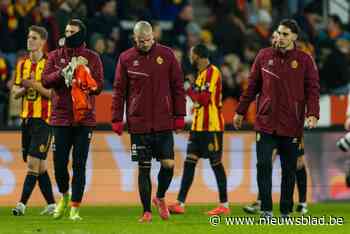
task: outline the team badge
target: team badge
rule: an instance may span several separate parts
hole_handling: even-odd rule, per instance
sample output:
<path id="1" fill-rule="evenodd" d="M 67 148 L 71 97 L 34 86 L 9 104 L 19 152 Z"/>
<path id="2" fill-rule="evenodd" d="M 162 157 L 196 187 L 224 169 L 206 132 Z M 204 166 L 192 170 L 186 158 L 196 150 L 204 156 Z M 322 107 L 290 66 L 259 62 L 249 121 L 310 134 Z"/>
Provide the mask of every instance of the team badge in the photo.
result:
<path id="1" fill-rule="evenodd" d="M 139 61 L 138 60 L 134 60 L 133 62 L 133 66 L 139 66 Z"/>
<path id="2" fill-rule="evenodd" d="M 214 152 L 214 145 L 211 143 L 209 143 L 208 146 L 208 150 L 212 152 L 213 150 Z"/>
<path id="3" fill-rule="evenodd" d="M 66 60 L 63 58 L 61 58 L 60 61 L 61 64 L 64 64 Z"/>
<path id="4" fill-rule="evenodd" d="M 271 58 L 269 61 L 268 59 L 268 65 L 271 66 L 272 66 L 274 62 L 273 61 Z"/>
<path id="5" fill-rule="evenodd" d="M 291 63 L 291 67 L 294 69 L 296 69 L 298 66 L 298 62 L 295 60 L 294 59 Z"/>
<path id="6" fill-rule="evenodd" d="M 261 137 L 260 133 L 257 133 L 256 136 L 256 141 L 259 142 L 261 138 Z"/>
<path id="7" fill-rule="evenodd" d="M 158 56 L 156 60 L 156 61 L 159 65 L 163 64 L 164 61 L 162 57 L 160 56 Z"/>
<path id="8" fill-rule="evenodd" d="M 39 150 L 42 154 L 43 153 L 46 151 L 46 146 L 42 144 L 39 146 Z"/>

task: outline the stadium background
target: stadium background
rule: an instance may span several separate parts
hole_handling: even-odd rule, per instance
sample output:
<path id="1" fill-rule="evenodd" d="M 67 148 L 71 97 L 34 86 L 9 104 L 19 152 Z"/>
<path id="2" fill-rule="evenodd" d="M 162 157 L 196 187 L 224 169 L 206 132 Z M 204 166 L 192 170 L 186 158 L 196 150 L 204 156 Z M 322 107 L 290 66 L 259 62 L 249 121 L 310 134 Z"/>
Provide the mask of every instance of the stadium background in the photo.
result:
<path id="1" fill-rule="evenodd" d="M 250 202 L 256 198 L 255 135 L 250 129 L 255 117 L 255 106 L 251 106 L 245 131 L 231 131 L 232 118 L 239 95 L 246 87 L 249 67 L 258 50 L 268 44 L 270 34 L 279 20 L 285 17 L 295 17 L 304 31 L 302 44 L 314 56 L 319 66 L 322 90 L 320 127 L 312 131 L 306 131 L 306 156 L 309 169 L 308 201 L 350 200 L 350 189 L 345 187 L 344 176 L 350 158 L 335 147 L 335 143 L 344 133 L 342 126 L 345 120 L 350 70 L 349 2 L 344 0 L 325 0 L 321 1 L 299 0 L 234 0 L 230 1 L 214 0 L 175 0 L 81 1 L 77 0 L 57 1 L 40 1 L 32 0 L 18 1 L 2 0 L 1 4 L 0 39 L 0 127 L 0 205 L 12 205 L 19 196 L 25 173 L 25 166 L 22 162 L 20 144 L 19 119 L 18 115 L 20 106 L 11 96 L 10 89 L 12 84 L 13 70 L 16 60 L 22 56 L 25 45 L 26 27 L 34 23 L 49 26 L 50 38 L 47 49 L 54 49 L 63 29 L 62 25 L 71 17 L 82 17 L 89 27 L 89 37 L 88 46 L 100 53 L 104 64 L 106 85 L 103 94 L 97 98 L 97 115 L 98 127 L 93 138 L 87 172 L 87 190 L 85 201 L 89 204 L 126 204 L 138 202 L 136 183 L 136 165 L 130 162 L 129 149 L 129 139 L 127 133 L 120 138 L 109 130 L 111 94 L 115 63 L 120 52 L 132 45 L 131 30 L 134 23 L 140 19 L 152 20 L 157 33 L 157 40 L 172 47 L 182 64 L 186 77 L 194 75 L 188 60 L 188 48 L 199 42 L 206 43 L 213 53 L 212 61 L 219 66 L 223 74 L 224 100 L 224 110 L 227 127 L 224 143 L 224 162 L 227 170 L 229 197 L 233 203 Z M 215 202 L 217 198 L 215 182 L 208 162 L 201 162 L 189 198 L 189 202 Z M 175 178 L 171 185 L 169 200 L 175 199 L 175 194 L 179 186 L 186 146 L 187 132 L 176 136 L 176 167 Z M 273 179 L 273 193 L 275 201 L 279 201 L 280 165 L 277 159 Z M 335 16 L 343 22 L 341 33 L 337 31 L 329 15 Z M 30 204 L 44 204 L 39 194 L 36 190 Z M 188 110 L 187 123 L 191 118 L 191 102 L 188 102 Z M 50 152 L 49 168 L 52 176 L 52 157 Z M 331 64 L 331 61 L 344 61 L 344 66 L 338 64 Z M 156 183 L 154 172 L 152 183 Z"/>

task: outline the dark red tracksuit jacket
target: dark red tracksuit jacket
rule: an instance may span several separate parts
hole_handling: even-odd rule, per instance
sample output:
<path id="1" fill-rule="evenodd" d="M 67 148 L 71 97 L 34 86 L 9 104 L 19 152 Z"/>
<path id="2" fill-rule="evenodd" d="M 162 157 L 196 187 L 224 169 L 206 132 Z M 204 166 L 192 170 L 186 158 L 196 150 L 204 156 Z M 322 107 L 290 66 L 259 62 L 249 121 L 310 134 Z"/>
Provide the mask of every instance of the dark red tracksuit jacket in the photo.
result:
<path id="1" fill-rule="evenodd" d="M 120 55 L 116 70 L 115 79 L 113 87 L 112 106 L 112 122 L 122 121 L 124 113 L 124 105 L 126 102 L 126 115 L 129 133 L 147 133 L 174 129 L 174 118 L 178 116 L 186 116 L 186 106 L 185 95 L 183 85 L 183 74 L 180 66 L 171 49 L 162 45 L 155 43 L 148 53 L 140 53 L 136 48 L 132 48 L 124 52 Z"/>
<path id="2" fill-rule="evenodd" d="M 251 70 L 248 87 L 245 93 L 241 97 L 236 113 L 244 115 L 246 113 L 250 103 L 255 99 L 257 94 L 257 112 L 255 124 L 255 130 L 271 134 L 274 133 L 281 136 L 298 137 L 302 136 L 305 118 L 305 107 L 307 111 L 306 116 L 314 116 L 319 118 L 319 77 L 316 65 L 311 57 L 306 53 L 296 49 L 283 53 L 272 48 L 265 48 L 260 51 L 256 58 Z"/>
<path id="3" fill-rule="evenodd" d="M 84 56 L 88 61 L 88 66 L 94 79 L 95 79 L 98 86 L 97 90 L 89 96 L 90 102 L 92 104 L 93 108 L 79 124 L 83 126 L 96 126 L 95 107 L 95 95 L 97 95 L 103 90 L 103 68 L 101 60 L 97 53 L 82 46 L 78 48 L 69 48 L 63 47 L 49 53 L 47 62 L 44 69 L 42 77 L 42 83 L 45 88 L 53 89 L 52 98 L 52 112 L 50 120 L 50 125 L 57 126 L 68 126 L 75 125 L 74 121 L 72 105 L 71 89 L 66 86 L 64 82 L 64 79 L 61 75 L 62 70 L 71 60 L 72 56 Z"/>

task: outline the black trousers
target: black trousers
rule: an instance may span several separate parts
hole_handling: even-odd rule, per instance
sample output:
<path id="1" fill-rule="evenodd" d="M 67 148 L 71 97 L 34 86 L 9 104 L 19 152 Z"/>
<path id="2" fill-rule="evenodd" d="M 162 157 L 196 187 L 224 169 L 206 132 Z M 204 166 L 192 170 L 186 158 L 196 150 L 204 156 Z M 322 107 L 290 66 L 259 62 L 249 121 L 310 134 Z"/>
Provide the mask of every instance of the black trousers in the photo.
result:
<path id="1" fill-rule="evenodd" d="M 56 180 L 58 187 L 60 193 L 64 193 L 68 192 L 69 188 L 69 177 L 68 166 L 70 155 L 70 151 L 73 147 L 72 158 L 73 162 L 72 163 L 73 172 L 72 185 L 72 202 L 81 202 L 83 196 L 85 185 L 86 175 L 86 164 L 88 156 L 89 151 L 89 147 L 92 135 L 92 127 L 82 126 L 54 126 L 53 129 L 54 138 L 53 143 L 53 152 L 55 175 Z"/>
<path id="2" fill-rule="evenodd" d="M 257 132 L 257 136 L 256 140 L 257 146 L 257 179 L 260 197 L 261 199 L 261 211 L 272 211 L 272 151 L 277 148 L 280 156 L 282 172 L 281 192 L 280 203 L 280 210 L 282 214 L 287 214 L 290 212 L 290 208 L 292 204 L 293 194 L 293 189 L 295 182 L 295 176 L 297 160 L 301 138 L 281 136 L 261 132 Z"/>

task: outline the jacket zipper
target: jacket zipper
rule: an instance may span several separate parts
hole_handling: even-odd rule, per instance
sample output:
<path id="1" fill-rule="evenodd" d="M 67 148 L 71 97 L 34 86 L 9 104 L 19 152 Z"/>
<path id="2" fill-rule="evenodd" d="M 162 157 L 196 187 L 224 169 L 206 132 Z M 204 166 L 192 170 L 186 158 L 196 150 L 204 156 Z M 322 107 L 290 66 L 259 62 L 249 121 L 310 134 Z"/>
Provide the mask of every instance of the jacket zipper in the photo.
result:
<path id="1" fill-rule="evenodd" d="M 154 131 L 154 110 L 155 108 L 153 106 L 153 99 L 154 93 L 153 88 L 154 78 L 152 74 L 151 83 L 152 81 L 151 86 L 151 94 L 152 92 L 151 99 L 151 121 L 152 119 L 151 124 L 151 131 Z M 150 55 L 148 53 L 146 56 L 147 63 L 148 63 L 150 59 Z"/>

